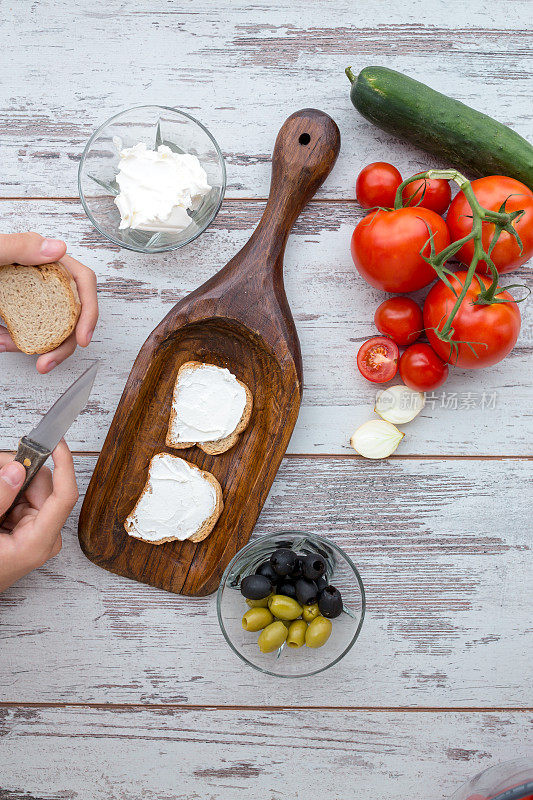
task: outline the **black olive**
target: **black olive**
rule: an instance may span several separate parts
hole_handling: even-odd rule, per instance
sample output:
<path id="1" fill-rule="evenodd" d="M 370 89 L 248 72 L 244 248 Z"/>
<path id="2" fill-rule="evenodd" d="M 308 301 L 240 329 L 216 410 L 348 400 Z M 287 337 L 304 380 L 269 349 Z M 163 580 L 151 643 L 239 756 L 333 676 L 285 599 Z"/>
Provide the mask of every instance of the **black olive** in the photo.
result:
<path id="1" fill-rule="evenodd" d="M 277 588 L 277 594 L 283 595 L 291 598 L 296 599 L 297 595 L 296 590 L 294 584 L 288 581 L 281 582 L 283 583 L 278 583 Z"/>
<path id="2" fill-rule="evenodd" d="M 296 562 L 294 567 L 291 573 L 291 579 L 295 579 L 303 576 L 303 556 L 297 556 Z"/>
<path id="3" fill-rule="evenodd" d="M 295 583 L 296 597 L 300 604 L 305 605 L 309 605 L 315 602 L 317 597 L 317 588 L 315 582 L 300 577 Z"/>
<path id="4" fill-rule="evenodd" d="M 297 556 L 293 550 L 286 548 L 279 548 L 273 552 L 270 558 L 270 562 L 278 576 L 285 577 L 291 574 L 296 564 Z"/>
<path id="5" fill-rule="evenodd" d="M 256 571 L 256 575 L 262 575 L 266 577 L 274 584 L 279 580 L 279 577 L 274 570 L 269 560 L 264 562 L 260 565 Z"/>
<path id="6" fill-rule="evenodd" d="M 241 593 L 246 599 L 257 600 L 262 599 L 271 594 L 273 586 L 270 580 L 266 576 L 256 574 L 245 577 L 241 582 Z"/>
<path id="7" fill-rule="evenodd" d="M 305 557 L 303 563 L 303 576 L 309 580 L 316 580 L 326 573 L 326 561 L 320 554 L 310 554 Z"/>
<path id="8" fill-rule="evenodd" d="M 319 594 L 328 584 L 328 579 L 326 575 L 324 575 L 315 580 Z"/>
<path id="9" fill-rule="evenodd" d="M 320 594 L 318 602 L 319 611 L 324 617 L 332 619 L 337 617 L 343 612 L 343 604 L 340 592 L 334 586 L 327 586 Z"/>

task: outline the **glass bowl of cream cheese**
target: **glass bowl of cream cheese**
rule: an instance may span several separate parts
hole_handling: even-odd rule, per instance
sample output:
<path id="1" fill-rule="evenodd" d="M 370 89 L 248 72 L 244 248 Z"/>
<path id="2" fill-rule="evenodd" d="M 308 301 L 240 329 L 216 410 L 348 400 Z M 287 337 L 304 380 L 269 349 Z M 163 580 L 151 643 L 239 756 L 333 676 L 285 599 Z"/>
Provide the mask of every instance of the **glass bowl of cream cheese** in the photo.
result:
<path id="1" fill-rule="evenodd" d="M 129 109 L 112 117 L 97 129 L 86 145 L 80 163 L 78 175 L 79 195 L 85 211 L 95 228 L 110 241 L 122 247 L 144 253 L 162 252 L 182 247 L 194 240 L 211 224 L 219 210 L 225 193 L 226 177 L 224 158 L 216 141 L 207 128 L 189 114 L 170 107 L 147 105 Z"/>

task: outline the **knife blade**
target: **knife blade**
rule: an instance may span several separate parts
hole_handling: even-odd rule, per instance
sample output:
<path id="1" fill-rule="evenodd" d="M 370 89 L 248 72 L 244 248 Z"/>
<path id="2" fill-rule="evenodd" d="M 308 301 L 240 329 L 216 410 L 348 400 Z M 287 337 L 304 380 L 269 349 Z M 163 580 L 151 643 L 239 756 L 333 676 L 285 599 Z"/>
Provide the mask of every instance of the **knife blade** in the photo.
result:
<path id="1" fill-rule="evenodd" d="M 85 407 L 92 389 L 99 363 L 95 362 L 64 392 L 43 417 L 36 427 L 29 433 L 27 438 L 48 451 L 52 452 L 79 414 Z"/>
<path id="2" fill-rule="evenodd" d="M 15 460 L 23 464 L 26 470 L 26 477 L 21 489 L 11 506 L 0 517 L 0 525 L 18 502 L 21 496 L 79 414 L 86 405 L 92 389 L 99 363 L 95 362 L 62 394 L 32 431 L 20 440 Z"/>

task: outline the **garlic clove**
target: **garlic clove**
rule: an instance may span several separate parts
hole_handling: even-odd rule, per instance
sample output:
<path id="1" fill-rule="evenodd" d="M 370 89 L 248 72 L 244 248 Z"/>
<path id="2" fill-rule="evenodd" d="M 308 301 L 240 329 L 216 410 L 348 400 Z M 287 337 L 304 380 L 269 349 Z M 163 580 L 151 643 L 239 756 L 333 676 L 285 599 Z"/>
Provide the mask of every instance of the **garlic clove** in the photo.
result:
<path id="1" fill-rule="evenodd" d="M 355 431 L 350 440 L 351 445 L 353 449 L 365 458 L 374 459 L 379 459 L 388 457 L 395 451 L 405 435 L 392 424 L 384 420 L 370 420 L 362 425 Z"/>
<path id="2" fill-rule="evenodd" d="M 405 424 L 413 420 L 422 410 L 425 404 L 425 394 L 414 390 L 402 384 L 388 387 L 377 395 L 374 411 L 384 420 L 394 424 Z"/>

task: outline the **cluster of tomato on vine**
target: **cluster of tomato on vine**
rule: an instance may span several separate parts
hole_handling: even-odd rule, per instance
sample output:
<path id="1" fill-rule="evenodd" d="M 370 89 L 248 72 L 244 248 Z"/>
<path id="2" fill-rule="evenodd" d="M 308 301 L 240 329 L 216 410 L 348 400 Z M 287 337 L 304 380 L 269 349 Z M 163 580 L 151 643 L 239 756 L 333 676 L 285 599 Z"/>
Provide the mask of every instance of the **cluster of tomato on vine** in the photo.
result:
<path id="1" fill-rule="evenodd" d="M 420 391 L 431 391 L 442 385 L 448 377 L 450 366 L 472 369 L 492 366 L 508 356 L 517 340 L 522 322 L 518 302 L 509 292 L 516 284 L 502 288 L 499 283 L 500 275 L 517 269 L 533 255 L 533 191 L 517 180 L 503 176 L 488 176 L 471 182 L 455 170 L 430 170 L 403 181 L 398 169 L 384 161 L 366 166 L 357 178 L 356 191 L 358 203 L 369 211 L 355 228 L 351 243 L 352 258 L 359 272 L 373 287 L 397 295 L 384 301 L 375 312 L 375 325 L 382 335 L 373 337 L 361 345 L 357 360 L 360 371 L 369 380 L 380 383 L 390 380 L 399 369 L 401 378 L 408 387 Z M 404 295 L 422 289 L 435 281 L 421 308 L 415 300 Z M 450 182 L 457 183 L 460 190 L 452 201 Z M 449 263 L 459 261 L 459 269 L 452 270 Z M 399 347 L 407 347 L 400 357 Z M 423 334 L 428 342 L 418 341 Z"/>

